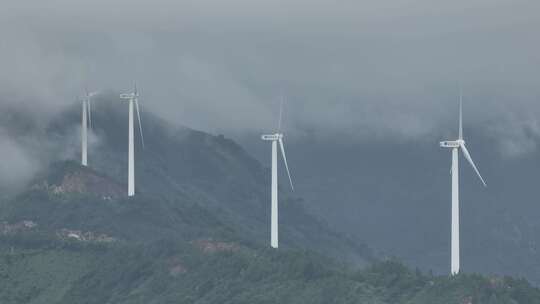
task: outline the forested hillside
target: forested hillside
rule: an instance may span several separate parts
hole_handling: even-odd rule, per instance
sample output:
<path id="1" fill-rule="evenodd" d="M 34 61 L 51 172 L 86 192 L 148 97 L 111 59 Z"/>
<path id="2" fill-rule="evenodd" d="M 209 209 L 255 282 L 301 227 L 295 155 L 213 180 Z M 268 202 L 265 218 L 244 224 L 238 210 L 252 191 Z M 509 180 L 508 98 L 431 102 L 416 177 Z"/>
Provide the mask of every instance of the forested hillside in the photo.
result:
<path id="1" fill-rule="evenodd" d="M 81 167 L 77 160 L 77 113 L 76 108 L 62 113 L 43 128 L 24 122 L 19 115 L 17 126 L 27 126 L 12 131 L 53 144 L 43 146 L 44 153 L 62 156 L 40 170 L 28 184 L 15 195 L 7 196 L 0 202 L 0 303 L 94 303 L 98 304 L 167 303 L 457 303 L 540 303 L 540 291 L 523 280 L 508 278 L 465 275 L 449 278 L 413 271 L 398 262 L 377 254 L 362 242 L 334 232 L 303 209 L 305 202 L 291 193 L 282 192 L 280 204 L 280 250 L 273 250 L 268 247 L 269 205 L 269 172 L 232 140 L 184 128 L 175 128 L 147 113 L 143 117 L 147 149 L 138 146 L 136 153 L 137 196 L 130 198 L 126 197 L 126 126 L 123 112 L 114 104 L 103 101 L 96 109 L 93 132 L 95 139 L 90 155 L 90 167 Z"/>

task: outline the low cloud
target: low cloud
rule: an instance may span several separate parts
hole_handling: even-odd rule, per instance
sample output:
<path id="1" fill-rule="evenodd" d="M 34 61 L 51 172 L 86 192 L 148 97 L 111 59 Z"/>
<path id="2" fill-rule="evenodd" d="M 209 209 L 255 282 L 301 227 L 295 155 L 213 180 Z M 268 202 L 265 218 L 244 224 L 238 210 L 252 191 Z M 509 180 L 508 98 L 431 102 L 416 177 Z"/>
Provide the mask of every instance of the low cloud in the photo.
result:
<path id="1" fill-rule="evenodd" d="M 427 0 L 379 1 L 343 1 L 339 3 L 299 0 L 285 2 L 265 0 L 256 3 L 244 0 L 222 1 L 159 0 L 155 2 L 116 0 L 112 2 L 101 0 L 81 4 L 65 0 L 44 3 L 6 2 L 0 15 L 2 42 L 0 46 L 0 94 L 9 102 L 32 102 L 39 106 L 39 116 L 53 115 L 60 108 L 73 102 L 86 86 L 93 89 L 131 90 L 134 80 L 140 84 L 142 110 L 153 112 L 174 123 L 216 133 L 223 133 L 238 137 L 275 129 L 277 123 L 279 96 L 287 96 L 284 126 L 291 140 L 298 136 L 327 136 L 357 140 L 383 137 L 393 141 L 423 138 L 436 140 L 455 133 L 456 105 L 459 86 L 466 94 L 466 124 L 468 128 L 480 130 L 500 143 L 501 152 L 510 157 L 535 151 L 536 122 L 527 113 L 539 113 L 540 43 L 536 36 L 540 21 L 536 16 L 540 3 L 531 1 L 513 1 L 461 0 L 442 4 Z"/>
<path id="2" fill-rule="evenodd" d="M 67 160 L 80 159 L 81 135 L 80 125 L 76 121 L 72 121 L 63 114 L 66 109 L 65 105 L 60 112 L 45 114 L 34 106 L 40 102 L 22 102 L 13 104 L 5 103 L 0 103 L 0 146 L 2 150 L 2 162 L 0 162 L 0 188 L 5 195 L 15 193 L 34 179 L 38 173 L 47 168 L 53 162 Z M 91 154 L 100 149 L 102 139 L 90 129 L 89 134 L 89 149 Z M 60 133 L 52 129 L 56 119 L 62 119 L 66 125 L 62 126 Z"/>
<path id="3" fill-rule="evenodd" d="M 528 155 L 537 151 L 540 140 L 540 122 L 535 114 L 539 114 L 534 112 L 525 114 L 508 113 L 500 118 L 499 118 L 497 122 L 487 123 L 483 128 L 483 133 L 485 134 L 497 144 L 502 156 L 509 158 L 514 158 Z"/>
<path id="4" fill-rule="evenodd" d="M 30 154 L 28 149 L 8 136 L 2 131 L 0 131 L 0 145 L 2 148 L 2 160 L 0 163 L 0 184 L 4 190 L 4 194 L 6 189 L 17 188 L 32 178 L 39 169 L 40 168 L 38 160 L 34 158 Z"/>

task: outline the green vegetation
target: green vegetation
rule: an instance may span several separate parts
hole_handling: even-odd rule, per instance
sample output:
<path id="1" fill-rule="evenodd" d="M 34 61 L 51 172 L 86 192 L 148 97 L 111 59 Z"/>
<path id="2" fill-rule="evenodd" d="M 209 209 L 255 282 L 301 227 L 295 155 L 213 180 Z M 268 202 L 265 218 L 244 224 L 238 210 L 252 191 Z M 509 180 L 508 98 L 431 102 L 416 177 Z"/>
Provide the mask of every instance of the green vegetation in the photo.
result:
<path id="1" fill-rule="evenodd" d="M 262 248 L 237 245 L 222 250 L 208 251 L 194 243 L 159 241 L 143 245 L 121 244 L 98 245 L 90 244 L 81 247 L 77 242 L 50 242 L 44 247 L 43 243 L 30 241 L 10 247 L 8 239 L 1 239 L 0 244 L 0 302 L 5 304 L 18 303 L 113 303 L 117 304 L 146 303 L 356 303 L 486 303 L 490 304 L 507 303 L 540 303 L 540 290 L 532 287 L 525 281 L 508 278 L 488 278 L 476 275 L 461 275 L 453 278 L 425 275 L 408 269 L 396 261 L 379 262 L 363 270 L 353 271 L 313 253 L 293 250 L 275 251 Z"/>

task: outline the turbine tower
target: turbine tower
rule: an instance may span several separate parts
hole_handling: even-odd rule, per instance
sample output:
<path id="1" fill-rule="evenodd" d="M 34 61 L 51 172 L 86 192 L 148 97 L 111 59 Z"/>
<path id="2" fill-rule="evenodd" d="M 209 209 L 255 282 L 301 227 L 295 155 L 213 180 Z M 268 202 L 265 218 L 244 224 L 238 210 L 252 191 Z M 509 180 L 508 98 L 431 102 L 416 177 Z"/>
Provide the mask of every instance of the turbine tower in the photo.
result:
<path id="1" fill-rule="evenodd" d="M 97 94 L 96 92 L 89 93 L 87 89 L 85 89 L 85 96 L 82 101 L 82 110 L 81 133 L 81 164 L 84 166 L 88 166 L 88 126 L 92 127 L 92 118 L 91 113 L 92 115 L 91 104 L 91 98 Z"/>
<path id="2" fill-rule="evenodd" d="M 137 114 L 139 128 L 141 139 L 142 146 L 144 150 L 144 140 L 140 116 L 138 100 L 139 95 L 138 93 L 136 84 L 135 84 L 133 93 L 129 93 L 121 94 L 120 98 L 128 101 L 129 106 L 128 129 L 128 196 L 135 196 L 135 171 L 134 162 L 135 155 L 134 146 L 134 107 L 135 107 Z"/>
<path id="3" fill-rule="evenodd" d="M 462 99 L 462 94 L 460 94 L 459 107 L 459 136 L 457 140 L 440 142 L 440 146 L 444 148 L 452 148 L 452 165 L 451 172 L 452 186 L 451 237 L 451 275 L 457 275 L 460 271 L 460 222 L 459 217 L 460 213 L 459 208 L 459 154 L 458 150 L 462 151 L 464 156 L 470 164 L 485 187 L 487 186 L 479 171 L 473 161 L 468 150 L 467 150 L 463 136 Z"/>
<path id="4" fill-rule="evenodd" d="M 262 135 L 262 140 L 272 142 L 272 156 L 271 179 L 271 247 L 277 249 L 279 245 L 278 230 L 278 173 L 277 169 L 278 163 L 278 143 L 279 145 L 292 190 L 294 191 L 294 187 L 292 181 L 287 161 L 285 151 L 283 140 L 284 135 L 281 132 L 281 125 L 283 105 L 283 98 L 280 105 L 280 110 L 277 133 L 268 135 Z"/>

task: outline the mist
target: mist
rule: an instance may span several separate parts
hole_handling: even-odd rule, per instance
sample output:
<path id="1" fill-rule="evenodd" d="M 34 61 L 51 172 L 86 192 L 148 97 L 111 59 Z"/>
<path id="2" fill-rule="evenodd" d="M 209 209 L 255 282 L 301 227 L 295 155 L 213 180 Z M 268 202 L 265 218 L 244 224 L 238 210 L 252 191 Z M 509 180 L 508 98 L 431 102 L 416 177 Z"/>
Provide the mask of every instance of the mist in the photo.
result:
<path id="1" fill-rule="evenodd" d="M 536 36 L 540 21 L 536 16 L 540 3 L 533 1 L 455 1 L 451 3 L 435 3 L 426 0 L 374 1 L 234 1 L 109 1 L 76 2 L 58 0 L 48 3 L 3 1 L 0 19 L 2 40 L 0 44 L 0 92 L 3 103 L 29 105 L 38 120 L 50 119 L 63 108 L 76 102 L 85 87 L 95 90 L 130 91 L 135 81 L 140 85 L 142 111 L 151 111 L 173 123 L 241 139 L 276 128 L 280 96 L 286 97 L 284 124 L 290 141 L 308 137 L 341 138 L 345 141 L 361 141 L 375 138 L 396 141 L 415 139 L 435 141 L 447 136 L 455 136 L 459 88 L 464 92 L 466 128 L 475 129 L 494 141 L 503 157 L 519 157 L 536 151 L 540 131 L 539 116 L 540 43 Z M 6 137 L 7 146 L 15 139 Z"/>

